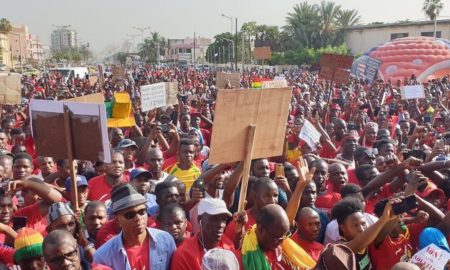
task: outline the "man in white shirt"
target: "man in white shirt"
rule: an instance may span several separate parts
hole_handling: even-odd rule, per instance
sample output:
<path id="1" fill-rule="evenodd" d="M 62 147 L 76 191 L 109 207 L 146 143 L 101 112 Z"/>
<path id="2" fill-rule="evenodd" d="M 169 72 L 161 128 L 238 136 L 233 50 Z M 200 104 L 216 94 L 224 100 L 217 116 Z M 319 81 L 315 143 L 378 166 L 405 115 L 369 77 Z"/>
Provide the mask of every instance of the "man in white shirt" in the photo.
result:
<path id="1" fill-rule="evenodd" d="M 164 159 L 163 154 L 161 150 L 157 148 L 151 148 L 148 153 L 147 157 L 146 162 L 149 166 L 149 171 L 152 175 L 153 176 L 149 183 L 151 183 L 149 192 L 152 193 L 154 192 L 156 185 L 165 181 L 174 181 L 178 180 L 177 178 L 167 173 L 162 170 L 162 166 L 164 162 Z"/>

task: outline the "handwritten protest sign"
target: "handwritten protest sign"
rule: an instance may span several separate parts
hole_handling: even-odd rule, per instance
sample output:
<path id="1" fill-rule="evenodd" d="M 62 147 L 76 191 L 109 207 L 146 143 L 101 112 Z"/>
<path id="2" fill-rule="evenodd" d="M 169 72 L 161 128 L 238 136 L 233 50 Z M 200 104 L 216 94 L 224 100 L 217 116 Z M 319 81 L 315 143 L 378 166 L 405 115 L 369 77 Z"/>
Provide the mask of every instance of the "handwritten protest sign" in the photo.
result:
<path id="1" fill-rule="evenodd" d="M 253 56 L 255 60 L 264 60 L 271 59 L 272 54 L 271 49 L 270 47 L 258 47 L 253 49 Z"/>
<path id="2" fill-rule="evenodd" d="M 225 89 L 227 84 L 229 83 L 231 86 L 231 88 L 235 89 L 240 88 L 240 73 L 231 73 L 217 72 L 217 76 L 216 85 L 217 89 Z"/>
<path id="3" fill-rule="evenodd" d="M 366 55 L 364 55 L 355 60 L 352 66 L 352 73 L 356 78 L 365 80 L 371 83 L 375 80 L 380 66 L 382 63 L 382 61 L 371 57 Z"/>
<path id="4" fill-rule="evenodd" d="M 19 75 L 8 75 L 4 74 L 6 75 L 0 75 L 0 104 L 8 104 L 12 105 L 17 104 L 21 104 L 21 76 Z"/>
<path id="5" fill-rule="evenodd" d="M 32 132 L 38 155 L 45 156 L 50 156 L 60 159 L 64 159 L 68 157 L 68 151 L 65 144 L 66 137 L 64 128 L 64 106 L 67 106 L 71 113 L 70 123 L 71 135 L 73 147 L 73 158 L 77 159 L 110 162 L 111 159 L 107 129 L 105 104 L 51 101 L 45 100 L 32 100 L 30 104 L 30 116 L 32 128 Z"/>
<path id="6" fill-rule="evenodd" d="M 93 94 L 77 97 L 69 99 L 63 100 L 65 102 L 69 101 L 72 102 L 93 103 L 104 103 L 104 94 L 102 93 L 97 93 Z"/>
<path id="7" fill-rule="evenodd" d="M 292 91 L 290 88 L 279 88 L 277 89 L 268 89 L 264 91 L 246 90 L 238 90 L 238 89 L 218 91 L 218 96 L 216 102 L 216 109 L 211 144 L 211 152 L 209 160 L 210 164 L 235 162 L 244 160 L 247 148 L 248 128 L 251 124 L 256 126 L 252 155 L 252 159 L 259 158 L 277 156 L 281 155 L 283 150 L 285 131 L 285 124 L 288 114 L 288 105 L 291 99 Z"/>
<path id="8" fill-rule="evenodd" d="M 281 88 L 288 87 L 287 81 L 285 80 L 275 80 L 271 81 L 264 81 L 260 84 L 262 84 L 262 87 L 260 87 L 264 89 L 271 88 Z"/>
<path id="9" fill-rule="evenodd" d="M 178 100 L 177 96 L 178 92 L 177 84 L 172 82 L 167 83 L 167 82 L 156 83 L 156 84 L 141 86 L 140 90 L 141 92 L 141 104 L 143 112 L 151 110 L 151 109 L 163 107 L 169 105 L 177 104 Z"/>
<path id="10" fill-rule="evenodd" d="M 321 134 L 317 130 L 308 120 L 305 120 L 300 133 L 299 138 L 305 141 L 312 150 L 315 150 L 316 148 L 317 143 L 321 142 L 320 141 Z"/>
<path id="11" fill-rule="evenodd" d="M 411 262 L 415 264 L 420 264 L 422 265 L 421 269 L 434 270 L 443 270 L 450 259 L 450 253 L 438 247 L 434 244 L 430 244 L 416 253 L 411 259 Z"/>
<path id="12" fill-rule="evenodd" d="M 409 86 L 404 86 L 401 90 L 401 97 L 403 100 L 416 99 L 425 98 L 425 94 L 424 89 L 422 85 L 407 85 Z"/>

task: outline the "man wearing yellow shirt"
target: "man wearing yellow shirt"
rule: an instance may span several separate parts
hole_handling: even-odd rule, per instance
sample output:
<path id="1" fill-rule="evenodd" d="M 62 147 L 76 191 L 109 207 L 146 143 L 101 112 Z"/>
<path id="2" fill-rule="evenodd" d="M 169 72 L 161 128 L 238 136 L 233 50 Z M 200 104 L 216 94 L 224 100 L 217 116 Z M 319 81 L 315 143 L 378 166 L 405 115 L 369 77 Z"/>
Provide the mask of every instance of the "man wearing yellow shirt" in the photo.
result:
<path id="1" fill-rule="evenodd" d="M 172 165 L 164 170 L 168 173 L 174 176 L 186 185 L 186 189 L 189 190 L 194 182 L 200 175 L 201 171 L 193 162 L 194 158 L 195 150 L 194 142 L 189 139 L 182 139 L 179 144 L 177 156 L 179 161 L 173 165 Z"/>

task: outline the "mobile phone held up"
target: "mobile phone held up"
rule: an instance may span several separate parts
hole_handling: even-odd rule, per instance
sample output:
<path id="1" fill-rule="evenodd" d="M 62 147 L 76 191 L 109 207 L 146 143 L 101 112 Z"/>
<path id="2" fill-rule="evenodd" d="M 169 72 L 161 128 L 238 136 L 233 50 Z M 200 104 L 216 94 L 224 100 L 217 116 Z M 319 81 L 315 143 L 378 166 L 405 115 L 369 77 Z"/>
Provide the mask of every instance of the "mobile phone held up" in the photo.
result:
<path id="1" fill-rule="evenodd" d="M 401 202 L 393 204 L 392 205 L 392 209 L 395 215 L 398 215 L 409 212 L 412 210 L 416 209 L 418 207 L 418 203 L 416 198 L 415 195 L 411 195 L 402 199 Z"/>

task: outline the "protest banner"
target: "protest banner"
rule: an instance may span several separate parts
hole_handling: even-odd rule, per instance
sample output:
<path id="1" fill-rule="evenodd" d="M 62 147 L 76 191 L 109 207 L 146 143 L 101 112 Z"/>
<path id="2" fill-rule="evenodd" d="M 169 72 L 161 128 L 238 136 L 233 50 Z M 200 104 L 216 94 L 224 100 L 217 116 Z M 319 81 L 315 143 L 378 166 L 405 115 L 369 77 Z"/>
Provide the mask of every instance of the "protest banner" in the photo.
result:
<path id="1" fill-rule="evenodd" d="M 258 47 L 253 49 L 253 58 L 256 60 L 266 60 L 271 59 L 272 54 L 271 49 L 270 47 Z"/>
<path id="2" fill-rule="evenodd" d="M 218 92 L 213 130 L 211 142 L 211 150 L 209 160 L 210 164 L 225 163 L 240 161 L 244 161 L 243 177 L 241 187 L 240 199 L 238 209 L 242 210 L 244 206 L 250 168 L 250 164 L 252 159 L 276 156 L 282 155 L 284 146 L 285 132 L 286 128 L 285 124 L 288 114 L 289 109 L 287 105 L 291 101 L 292 91 L 290 88 L 279 88 L 277 89 L 268 89 L 264 91 L 246 90 L 223 90 Z"/>
<path id="3" fill-rule="evenodd" d="M 305 141 L 308 145 L 313 151 L 317 149 L 317 144 L 318 142 L 319 144 L 321 135 L 319 131 L 307 120 L 305 120 L 299 135 L 299 138 Z"/>
<path id="4" fill-rule="evenodd" d="M 265 81 L 261 82 L 261 87 L 262 89 L 273 88 L 281 88 L 288 87 L 287 81 L 285 80 L 275 80 L 271 81 Z"/>
<path id="5" fill-rule="evenodd" d="M 72 205 L 74 206 L 74 210 L 78 210 L 76 182 L 76 173 L 73 164 L 73 159 L 101 161 L 108 163 L 111 162 L 111 156 L 108 135 L 106 125 L 106 113 L 105 104 L 82 103 L 76 102 L 65 102 L 42 100 L 32 100 L 30 104 L 30 116 L 32 129 L 32 133 L 36 148 L 37 154 L 41 156 L 50 156 L 56 159 L 68 159 L 70 164 L 73 198 Z"/>
<path id="6" fill-rule="evenodd" d="M 425 94 L 424 89 L 422 85 L 407 85 L 409 86 L 404 86 L 401 90 L 401 97 L 403 100 L 416 99 L 425 98 Z"/>
<path id="7" fill-rule="evenodd" d="M 21 104 L 21 76 L 17 74 L 12 75 L 2 74 L 0 76 L 0 104 L 7 104 L 12 105 L 17 104 Z"/>
<path id="8" fill-rule="evenodd" d="M 434 244 L 430 244 L 424 248 L 419 251 L 412 257 L 410 262 L 416 264 L 420 264 L 422 267 L 422 269 L 433 270 L 440 270 L 445 269 L 447 264 L 450 259 L 450 253 L 440 248 Z"/>
<path id="9" fill-rule="evenodd" d="M 141 95 L 141 103 L 142 111 L 145 112 L 155 108 L 158 108 L 170 105 L 178 104 L 178 87 L 177 83 L 171 82 L 163 82 L 150 85 L 145 85 L 140 87 Z"/>
<path id="10" fill-rule="evenodd" d="M 375 80 L 378 73 L 379 68 L 382 63 L 382 61 L 371 57 L 367 55 L 364 55 L 359 58 L 353 63 L 352 68 L 352 74 L 358 79 L 362 79 L 370 83 L 371 83 Z"/>
<path id="11" fill-rule="evenodd" d="M 240 81 L 241 81 L 240 77 L 240 73 L 231 73 L 217 72 L 216 87 L 218 89 L 226 89 L 227 84 L 231 85 L 231 89 L 235 89 L 240 88 Z"/>

